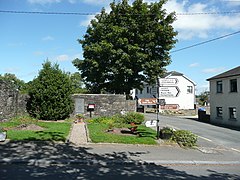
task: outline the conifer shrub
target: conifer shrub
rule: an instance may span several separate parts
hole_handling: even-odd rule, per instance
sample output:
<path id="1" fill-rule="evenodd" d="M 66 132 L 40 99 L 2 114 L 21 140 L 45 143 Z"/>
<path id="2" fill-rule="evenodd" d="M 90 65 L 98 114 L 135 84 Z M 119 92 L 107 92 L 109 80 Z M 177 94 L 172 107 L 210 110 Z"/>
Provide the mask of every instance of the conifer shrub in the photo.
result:
<path id="1" fill-rule="evenodd" d="M 64 72 L 60 69 L 58 64 L 51 64 L 51 62 L 47 60 L 43 65 L 43 68 L 39 72 L 38 77 L 33 80 L 30 84 L 29 91 L 29 100 L 27 104 L 27 110 L 30 115 L 35 118 L 45 120 L 62 120 L 68 117 L 73 110 L 73 102 L 71 96 L 72 92 L 72 88 L 71 81 L 68 74 Z"/>

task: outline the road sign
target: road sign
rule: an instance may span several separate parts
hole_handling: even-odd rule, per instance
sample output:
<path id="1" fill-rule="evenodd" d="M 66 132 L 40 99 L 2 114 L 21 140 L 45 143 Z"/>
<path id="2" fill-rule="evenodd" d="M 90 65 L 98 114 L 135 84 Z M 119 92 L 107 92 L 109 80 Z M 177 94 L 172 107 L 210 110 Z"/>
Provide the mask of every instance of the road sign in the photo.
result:
<path id="1" fill-rule="evenodd" d="M 155 105 L 157 101 L 156 98 L 142 98 L 138 100 L 138 104 L 141 105 Z"/>
<path id="2" fill-rule="evenodd" d="M 159 78 L 159 83 L 160 87 L 165 86 L 176 86 L 177 82 L 178 84 L 178 79 L 176 78 Z"/>
<path id="3" fill-rule="evenodd" d="M 165 99 L 158 99 L 158 102 L 160 106 L 165 106 L 166 102 Z"/>
<path id="4" fill-rule="evenodd" d="M 170 86 L 171 87 L 159 87 L 159 96 L 162 97 L 177 97 L 179 95 L 180 91 L 178 87 L 174 87 Z"/>

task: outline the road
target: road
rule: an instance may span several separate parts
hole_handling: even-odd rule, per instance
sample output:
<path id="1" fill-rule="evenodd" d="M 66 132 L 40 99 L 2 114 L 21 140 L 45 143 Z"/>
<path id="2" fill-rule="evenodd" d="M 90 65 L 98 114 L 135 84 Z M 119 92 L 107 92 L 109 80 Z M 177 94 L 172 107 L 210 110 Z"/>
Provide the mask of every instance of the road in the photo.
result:
<path id="1" fill-rule="evenodd" d="M 230 129 L 217 126 L 210 124 L 197 121 L 190 118 L 186 118 L 169 116 L 159 116 L 160 123 L 160 128 L 165 126 L 172 127 L 176 129 L 189 130 L 193 132 L 195 134 L 199 136 L 198 140 L 199 145 L 203 146 L 204 147 L 215 147 L 231 149 L 232 150 L 240 153 L 240 131 Z M 156 119 L 156 114 L 145 114 L 145 116 L 147 120 L 151 120 Z"/>

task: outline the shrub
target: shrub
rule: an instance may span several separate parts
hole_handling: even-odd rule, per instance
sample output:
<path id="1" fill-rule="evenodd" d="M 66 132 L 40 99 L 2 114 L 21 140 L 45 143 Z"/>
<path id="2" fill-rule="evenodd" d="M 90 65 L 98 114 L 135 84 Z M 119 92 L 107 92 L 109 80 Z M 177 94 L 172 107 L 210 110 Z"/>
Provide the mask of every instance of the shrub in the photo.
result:
<path id="1" fill-rule="evenodd" d="M 125 115 L 124 116 L 124 120 L 125 118 L 124 122 L 127 123 L 131 123 L 140 124 L 144 122 L 144 115 L 136 112 L 129 112 Z"/>
<path id="2" fill-rule="evenodd" d="M 102 116 L 98 117 L 88 120 L 89 123 L 97 123 L 108 124 L 109 121 L 111 121 L 111 117 L 105 116 Z"/>
<path id="3" fill-rule="evenodd" d="M 172 140 L 176 142 L 181 146 L 188 147 L 192 147 L 196 145 L 197 140 L 197 136 L 190 131 L 184 130 L 178 130 L 174 132 L 173 133 Z"/>
<path id="4" fill-rule="evenodd" d="M 39 119 L 48 120 L 58 120 L 65 119 L 69 116 L 73 109 L 73 103 L 71 98 L 72 90 L 72 85 L 68 74 L 59 69 L 59 65 L 57 64 L 52 65 L 50 61 L 46 61 L 43 65 L 43 69 L 39 71 L 39 76 L 29 83 L 29 100 L 27 104 L 27 109 L 30 115 L 35 118 Z"/>
<path id="5" fill-rule="evenodd" d="M 174 130 L 172 128 L 168 127 L 163 127 L 160 131 L 160 138 L 165 139 L 170 139 L 172 136 L 174 132 Z"/>

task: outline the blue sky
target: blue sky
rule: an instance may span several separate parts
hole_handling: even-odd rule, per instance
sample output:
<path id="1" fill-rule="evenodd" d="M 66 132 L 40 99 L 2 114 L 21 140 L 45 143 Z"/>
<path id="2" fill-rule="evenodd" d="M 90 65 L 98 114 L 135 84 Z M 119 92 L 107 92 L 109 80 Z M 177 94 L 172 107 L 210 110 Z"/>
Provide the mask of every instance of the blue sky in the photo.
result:
<path id="1" fill-rule="evenodd" d="M 38 75 L 38 71 L 42 68 L 42 63 L 47 59 L 60 64 L 61 69 L 71 72 L 76 72 L 77 70 L 72 64 L 72 60 L 76 58 L 82 58 L 82 47 L 76 40 L 82 38 L 85 33 L 90 20 L 95 16 L 65 15 L 18 14 L 0 13 L 0 74 L 9 73 L 15 74 L 18 78 L 28 82 Z M 240 10 L 240 1 L 234 0 L 170 0 L 165 6 L 168 12 L 174 11 L 178 14 L 174 26 L 179 33 L 177 38 L 178 42 L 173 50 L 175 50 L 201 42 L 235 32 L 240 31 L 240 13 L 213 14 L 189 15 L 182 15 L 179 13 L 197 13 L 220 12 L 235 12 Z M 171 54 L 172 62 L 167 68 L 168 71 L 177 71 L 183 73 L 197 84 L 197 94 L 208 89 L 208 83 L 206 79 L 240 65 L 240 33 L 235 35 L 231 36 L 196 47 L 176 52 Z M 0 0 L 0 10 L 27 11 L 52 12 L 69 12 L 92 13 L 98 13 L 103 6 L 109 11 L 109 6 L 110 0 Z M 154 0 L 148 1 L 145 2 L 154 2 Z"/>

